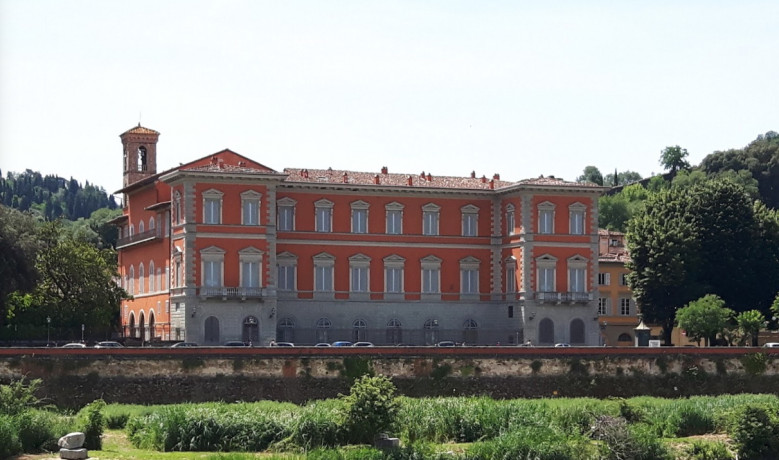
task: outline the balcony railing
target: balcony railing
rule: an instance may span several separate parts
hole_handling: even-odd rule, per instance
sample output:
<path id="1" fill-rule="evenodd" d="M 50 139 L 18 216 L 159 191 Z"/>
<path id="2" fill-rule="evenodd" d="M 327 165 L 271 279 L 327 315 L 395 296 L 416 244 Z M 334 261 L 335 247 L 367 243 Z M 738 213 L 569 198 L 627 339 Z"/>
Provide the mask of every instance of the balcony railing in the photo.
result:
<path id="1" fill-rule="evenodd" d="M 116 249 L 147 241 L 155 240 L 160 238 L 159 229 L 155 228 L 144 232 L 138 233 L 121 238 L 117 240 Z"/>
<path id="2" fill-rule="evenodd" d="M 265 289 L 260 287 L 222 287 L 200 286 L 197 290 L 197 295 L 203 298 L 222 298 L 223 300 L 232 299 L 241 299 L 243 300 L 251 298 L 255 299 L 257 298 L 262 299 L 266 294 Z"/>
<path id="3" fill-rule="evenodd" d="M 592 296 L 590 292 L 558 292 L 540 291 L 535 293 L 535 299 L 542 303 L 586 303 L 592 300 Z"/>

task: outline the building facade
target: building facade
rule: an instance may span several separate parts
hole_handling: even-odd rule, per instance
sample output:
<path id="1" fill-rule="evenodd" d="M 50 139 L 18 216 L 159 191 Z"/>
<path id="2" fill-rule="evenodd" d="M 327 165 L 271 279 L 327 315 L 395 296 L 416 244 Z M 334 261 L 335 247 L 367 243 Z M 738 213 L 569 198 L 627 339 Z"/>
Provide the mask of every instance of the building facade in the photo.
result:
<path id="1" fill-rule="evenodd" d="M 430 173 L 392 174 L 386 166 L 372 173 L 343 170 L 285 169 L 279 172 L 227 149 L 160 173 L 156 169 L 158 132 L 139 125 L 122 134 L 124 173 L 124 214 L 114 222 L 121 229 L 118 245 L 121 283 L 134 299 L 123 302 L 121 316 L 125 335 L 143 340 L 185 340 L 213 346 L 233 339 L 263 345 L 273 340 L 309 344 L 341 340 L 373 342 L 378 345 L 427 345 L 446 340 L 476 345 L 531 343 L 544 346 L 564 341 L 576 345 L 601 344 L 598 311 L 599 242 L 597 228 L 597 199 L 604 189 L 590 184 L 568 182 L 550 177 L 511 182 L 492 176 L 438 177 Z"/>

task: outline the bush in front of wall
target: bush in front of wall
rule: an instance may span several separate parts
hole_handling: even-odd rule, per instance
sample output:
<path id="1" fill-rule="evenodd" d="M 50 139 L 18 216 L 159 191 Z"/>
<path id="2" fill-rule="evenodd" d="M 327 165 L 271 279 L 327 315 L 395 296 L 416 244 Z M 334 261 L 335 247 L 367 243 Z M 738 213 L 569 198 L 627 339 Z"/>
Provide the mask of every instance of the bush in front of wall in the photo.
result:
<path id="1" fill-rule="evenodd" d="M 105 428 L 105 420 L 102 412 L 107 404 L 102 400 L 96 400 L 83 408 L 78 415 L 79 422 L 78 424 L 79 430 L 85 434 L 84 447 L 90 450 L 100 450 L 102 447 L 102 435 Z"/>
<path id="2" fill-rule="evenodd" d="M 399 409 L 399 402 L 395 394 L 395 386 L 389 379 L 381 375 L 374 377 L 365 375 L 356 380 L 350 391 L 349 395 L 342 397 L 344 404 L 343 413 L 348 435 L 347 441 L 351 443 L 369 443 L 373 441 L 374 436 L 389 429 L 393 425 Z"/>
<path id="3" fill-rule="evenodd" d="M 776 413 L 772 414 L 764 408 L 752 405 L 748 405 L 739 408 L 734 412 L 730 421 L 730 428 L 729 433 L 738 453 L 740 458 L 747 459 L 773 459 L 779 457 L 779 424 Z"/>
<path id="4" fill-rule="evenodd" d="M 0 412 L 0 458 L 7 458 L 20 453 L 23 451 L 21 442 L 19 440 L 17 427 L 14 418 L 10 415 L 4 415 Z"/>

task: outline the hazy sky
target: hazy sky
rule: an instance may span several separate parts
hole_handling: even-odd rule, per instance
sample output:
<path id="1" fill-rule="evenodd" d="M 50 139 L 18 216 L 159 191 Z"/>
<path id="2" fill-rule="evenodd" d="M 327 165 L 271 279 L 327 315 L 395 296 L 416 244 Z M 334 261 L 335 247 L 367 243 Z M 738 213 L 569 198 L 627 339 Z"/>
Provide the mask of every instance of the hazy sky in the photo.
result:
<path id="1" fill-rule="evenodd" d="M 424 171 L 437 175 L 500 174 L 502 179 L 517 180 L 546 174 L 573 180 L 588 165 L 595 165 L 605 174 L 615 169 L 636 171 L 645 176 L 662 171 L 658 161 L 662 148 L 677 144 L 688 149 L 693 164 L 714 150 L 743 147 L 759 134 L 779 127 L 779 1 L 767 1 L 384 1 L 170 1 L 0 0 L 0 168 L 4 173 L 29 169 L 94 183 L 112 192 L 122 187 L 122 149 L 118 135 L 139 123 L 159 131 L 158 171 L 228 148 L 278 170 L 288 167 L 326 168 L 417 173 Z"/>

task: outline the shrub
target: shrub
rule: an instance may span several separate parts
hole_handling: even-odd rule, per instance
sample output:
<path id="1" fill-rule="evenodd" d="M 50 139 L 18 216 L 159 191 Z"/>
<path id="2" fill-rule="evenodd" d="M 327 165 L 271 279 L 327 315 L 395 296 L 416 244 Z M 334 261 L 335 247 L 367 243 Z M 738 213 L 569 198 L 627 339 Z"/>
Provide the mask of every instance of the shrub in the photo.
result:
<path id="1" fill-rule="evenodd" d="M 345 404 L 343 409 L 348 435 L 347 441 L 355 443 L 367 443 L 372 441 L 375 435 L 391 427 L 398 412 L 399 404 L 395 394 L 395 387 L 389 379 L 381 375 L 373 377 L 365 375 L 357 380 L 352 387 L 349 395 L 342 398 Z"/>
<path id="2" fill-rule="evenodd" d="M 303 408 L 293 430 L 292 439 L 294 444 L 307 450 L 319 447 L 331 447 L 339 445 L 345 437 L 343 415 L 344 409 L 342 400 L 326 400 L 311 403 Z"/>
<path id="3" fill-rule="evenodd" d="M 34 409 L 28 409 L 15 417 L 18 436 L 24 452 L 33 453 L 37 452 L 58 450 L 57 441 L 61 436 L 69 431 L 70 421 L 66 418 L 54 413 L 46 411 Z"/>
<path id="4" fill-rule="evenodd" d="M 13 417 L 9 415 L 4 415 L 0 412 L 0 458 L 8 458 L 22 452 L 22 446 L 17 434 L 18 430 Z"/>
<path id="5" fill-rule="evenodd" d="M 740 458 L 751 459 L 776 458 L 779 454 L 779 424 L 776 420 L 772 420 L 768 412 L 764 408 L 751 405 L 747 405 L 737 410 L 731 420 L 731 428 L 729 433 L 738 453 Z"/>
<path id="6" fill-rule="evenodd" d="M 40 379 L 35 379 L 26 384 L 24 378 L 12 382 L 7 385 L 0 385 L 0 413 L 11 415 L 15 415 L 20 413 L 25 410 L 38 404 L 39 400 L 35 395 L 42 382 Z"/>
<path id="7" fill-rule="evenodd" d="M 105 427 L 105 423 L 102 411 L 106 405 L 103 400 L 96 400 L 83 408 L 78 415 L 78 431 L 85 433 L 85 438 L 84 447 L 90 450 L 100 450 L 102 447 L 102 435 Z"/>
<path id="8" fill-rule="evenodd" d="M 464 456 L 465 460 L 519 459 L 556 460 L 577 460 L 589 457 L 586 453 L 589 447 L 583 438 L 572 438 L 558 431 L 545 427 L 523 427 L 525 428 L 504 434 L 494 439 L 470 445 Z"/>
<path id="9" fill-rule="evenodd" d="M 650 431 L 640 425 L 632 428 L 623 417 L 600 416 L 596 420 L 592 430 L 592 438 L 601 442 L 600 447 L 600 458 L 607 460 L 633 459 L 638 460 L 657 460 L 670 458 L 670 454 Z"/>
<path id="10" fill-rule="evenodd" d="M 728 449 L 725 443 L 717 441 L 695 440 L 690 444 L 684 448 L 684 458 L 691 460 L 731 460 L 734 458 Z"/>

